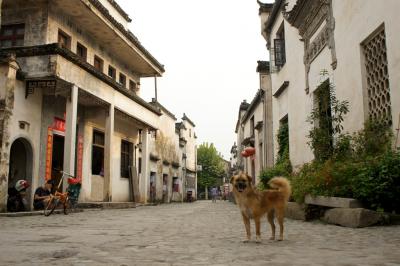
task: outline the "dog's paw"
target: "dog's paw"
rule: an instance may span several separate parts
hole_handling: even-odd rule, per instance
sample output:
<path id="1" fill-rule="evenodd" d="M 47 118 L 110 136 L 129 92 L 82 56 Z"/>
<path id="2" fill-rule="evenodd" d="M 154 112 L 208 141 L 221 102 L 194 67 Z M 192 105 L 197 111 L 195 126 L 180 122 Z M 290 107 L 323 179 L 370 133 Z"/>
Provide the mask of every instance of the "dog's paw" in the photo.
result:
<path id="1" fill-rule="evenodd" d="M 275 240 L 275 236 L 271 236 L 269 239 L 271 240 Z"/>
<path id="2" fill-rule="evenodd" d="M 243 243 L 247 243 L 251 240 L 247 238 L 246 238 L 242 240 Z"/>
<path id="3" fill-rule="evenodd" d="M 279 241 L 283 241 L 283 237 L 279 237 L 277 240 Z"/>
<path id="4" fill-rule="evenodd" d="M 257 243 L 261 243 L 261 237 L 260 236 L 256 236 L 255 242 Z"/>

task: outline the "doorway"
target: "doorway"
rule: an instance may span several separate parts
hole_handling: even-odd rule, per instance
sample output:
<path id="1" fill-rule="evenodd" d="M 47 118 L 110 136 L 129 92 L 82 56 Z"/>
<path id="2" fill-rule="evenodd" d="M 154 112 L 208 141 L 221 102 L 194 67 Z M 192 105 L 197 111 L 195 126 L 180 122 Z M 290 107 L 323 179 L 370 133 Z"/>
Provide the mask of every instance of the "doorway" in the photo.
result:
<path id="1" fill-rule="evenodd" d="M 32 204 L 31 200 L 32 188 L 32 178 L 33 156 L 32 147 L 28 140 L 22 138 L 18 138 L 12 143 L 10 151 L 9 169 L 8 188 L 13 188 L 18 180 L 24 180 L 28 181 L 30 185 L 26 192 L 26 197 L 25 195 L 26 203 L 26 209 L 30 210 Z"/>
<path id="2" fill-rule="evenodd" d="M 62 171 L 63 170 L 64 154 L 64 144 L 65 140 L 64 136 L 63 136 L 55 134 L 53 136 L 53 142 L 52 163 L 52 170 L 51 177 L 53 181 L 54 179 L 55 188 L 59 183 L 62 176 L 61 170 Z M 61 184 L 59 191 L 62 191 L 62 186 Z"/>

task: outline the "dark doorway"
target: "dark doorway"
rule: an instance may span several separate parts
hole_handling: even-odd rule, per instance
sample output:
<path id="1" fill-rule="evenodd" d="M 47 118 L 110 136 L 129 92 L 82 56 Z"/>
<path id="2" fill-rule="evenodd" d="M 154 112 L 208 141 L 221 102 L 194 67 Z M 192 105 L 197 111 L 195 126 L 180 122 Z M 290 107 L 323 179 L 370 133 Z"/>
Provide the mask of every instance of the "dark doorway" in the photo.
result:
<path id="1" fill-rule="evenodd" d="M 64 154 L 64 136 L 62 136 L 54 134 L 53 139 L 53 143 L 52 164 L 52 178 L 54 181 L 56 186 L 58 185 L 62 176 L 61 170 L 62 171 L 63 170 Z M 59 190 L 62 191 L 62 185 L 61 185 Z"/>
<path id="2" fill-rule="evenodd" d="M 30 144 L 26 139 L 22 138 L 18 138 L 12 143 L 10 151 L 9 168 L 8 188 L 13 188 L 18 180 L 27 180 L 30 185 L 25 194 L 26 205 L 25 208 L 29 210 L 31 209 L 31 204 L 32 182 L 32 169 L 33 163 L 32 148 Z"/>
<path id="3" fill-rule="evenodd" d="M 168 176 L 167 174 L 163 174 L 163 202 L 168 202 Z"/>

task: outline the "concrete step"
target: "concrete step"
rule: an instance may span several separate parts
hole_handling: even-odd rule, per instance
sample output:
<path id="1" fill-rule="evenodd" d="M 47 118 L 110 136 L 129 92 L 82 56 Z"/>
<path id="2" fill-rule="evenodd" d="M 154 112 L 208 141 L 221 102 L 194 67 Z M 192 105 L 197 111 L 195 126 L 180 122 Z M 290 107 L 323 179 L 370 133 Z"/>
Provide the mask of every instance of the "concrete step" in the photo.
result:
<path id="1" fill-rule="evenodd" d="M 89 209 L 95 208 L 108 209 L 120 209 L 131 208 L 135 208 L 140 204 L 138 204 L 134 202 L 82 202 L 78 203 L 78 208 Z"/>
<path id="2" fill-rule="evenodd" d="M 14 217 L 33 216 L 37 216 L 44 215 L 44 211 L 42 210 L 38 211 L 34 211 L 18 212 L 14 212 L 0 213 L 0 217 Z M 53 214 L 64 214 L 63 209 L 57 209 L 55 210 L 54 210 Z M 84 210 L 78 208 L 73 211 L 74 212 L 81 212 Z"/>

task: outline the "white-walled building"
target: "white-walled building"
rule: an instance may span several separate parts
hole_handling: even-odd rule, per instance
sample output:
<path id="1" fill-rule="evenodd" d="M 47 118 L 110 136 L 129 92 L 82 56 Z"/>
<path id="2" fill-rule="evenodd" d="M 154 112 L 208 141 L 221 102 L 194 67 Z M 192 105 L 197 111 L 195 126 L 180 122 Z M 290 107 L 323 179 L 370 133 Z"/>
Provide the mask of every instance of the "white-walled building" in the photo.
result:
<path id="1" fill-rule="evenodd" d="M 271 77 L 274 136 L 282 123 L 289 123 L 289 144 L 290 160 L 295 168 L 313 159 L 314 155 L 307 144 L 307 135 L 311 127 L 306 121 L 314 105 L 319 102 L 316 91 L 326 89 L 326 84 L 334 84 L 336 96 L 340 101 L 348 101 L 350 109 L 343 122 L 344 132 L 354 132 L 363 128 L 364 121 L 369 118 L 383 118 L 394 130 L 399 127 L 400 105 L 400 90 L 396 89 L 400 83 L 400 38 L 397 33 L 400 20 L 398 13 L 400 1 L 394 0 L 381 1 L 369 0 L 277 0 L 273 5 L 260 3 L 260 15 L 263 35 L 267 42 L 267 47 L 270 53 L 270 69 Z M 274 137 L 274 151 L 275 157 L 279 148 Z"/>
<path id="2" fill-rule="evenodd" d="M 260 172 L 267 167 L 271 167 L 274 161 L 273 154 L 272 115 L 272 105 L 269 66 L 269 62 L 263 61 L 258 61 L 257 70 L 259 74 L 260 87 L 257 91 L 253 99 L 249 105 L 245 100 L 240 105 L 237 123 L 236 127 L 237 141 L 231 150 L 231 159 L 233 164 L 233 168 L 237 170 L 242 170 L 252 177 L 256 185 L 259 182 L 258 177 Z M 254 148 L 254 155 L 250 156 L 242 156 L 242 152 L 247 148 Z"/>

